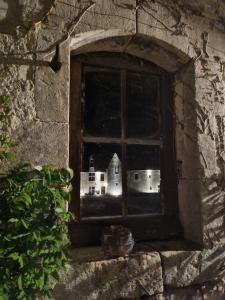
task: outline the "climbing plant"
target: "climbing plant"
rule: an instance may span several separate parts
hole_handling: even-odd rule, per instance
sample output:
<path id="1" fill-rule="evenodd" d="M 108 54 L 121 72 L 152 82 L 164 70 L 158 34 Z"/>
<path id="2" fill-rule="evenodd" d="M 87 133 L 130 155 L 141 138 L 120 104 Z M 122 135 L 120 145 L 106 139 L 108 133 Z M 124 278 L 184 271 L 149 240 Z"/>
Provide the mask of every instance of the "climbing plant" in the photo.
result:
<path id="1" fill-rule="evenodd" d="M 66 268 L 68 261 L 68 249 L 69 241 L 67 235 L 67 226 L 71 215 L 67 209 L 68 203 L 70 200 L 70 181 L 72 177 L 72 171 L 69 169 L 58 169 L 48 166 L 40 167 L 33 167 L 29 165 L 23 165 L 13 169 L 6 174 L 2 174 L 0 180 L 0 300 L 29 299 L 34 299 L 37 297 L 50 296 L 54 286 L 54 283 L 58 281 L 60 275 Z M 11 148 L 14 144 L 8 133 L 7 126 L 9 126 L 11 117 L 10 108 L 10 98 L 5 96 L 0 96 L 0 163 L 14 157 Z"/>
<path id="2" fill-rule="evenodd" d="M 68 262 L 68 248 L 69 242 L 67 236 L 67 225 L 71 215 L 66 209 L 66 205 L 70 199 L 70 182 L 72 175 L 71 171 L 63 169 L 58 170 L 51 167 L 39 167 L 33 168 L 27 165 L 14 169 L 0 181 L 0 203 L 1 207 L 0 212 L 0 299 L 34 299 L 39 296 L 50 296 L 53 288 L 54 282 L 58 281 L 60 273 L 65 269 Z"/>

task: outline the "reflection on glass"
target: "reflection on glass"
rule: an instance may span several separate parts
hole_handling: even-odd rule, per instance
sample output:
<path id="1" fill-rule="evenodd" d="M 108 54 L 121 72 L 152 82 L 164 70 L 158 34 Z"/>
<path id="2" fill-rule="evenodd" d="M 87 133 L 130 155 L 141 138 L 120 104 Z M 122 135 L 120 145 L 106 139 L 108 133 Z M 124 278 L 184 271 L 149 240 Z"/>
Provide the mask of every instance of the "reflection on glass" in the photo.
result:
<path id="1" fill-rule="evenodd" d="M 119 137 L 121 133 L 121 78 L 120 73 L 115 71 L 109 70 L 103 71 L 87 71 L 85 74 L 85 94 L 84 117 L 84 131 L 85 135 L 97 136 L 114 137 Z"/>
<path id="2" fill-rule="evenodd" d="M 161 214 L 160 187 L 160 150 L 159 146 L 147 146 L 131 145 L 127 147 L 127 163 L 128 167 L 127 174 L 128 198 L 128 214 L 132 215 L 141 214 Z"/>
<path id="3" fill-rule="evenodd" d="M 121 215 L 122 213 L 121 205 L 122 195 L 122 176 L 121 153 L 121 148 L 119 145 L 109 144 L 94 144 L 86 143 L 84 146 L 82 166 L 80 191 L 81 201 L 81 213 L 82 217 L 91 217 L 112 216 Z"/>
<path id="4" fill-rule="evenodd" d="M 159 134 L 159 119 L 158 86 L 158 80 L 156 76 L 134 73 L 127 73 L 127 108 L 128 112 L 127 119 L 127 137 L 146 137 L 144 138 L 157 137 Z"/>

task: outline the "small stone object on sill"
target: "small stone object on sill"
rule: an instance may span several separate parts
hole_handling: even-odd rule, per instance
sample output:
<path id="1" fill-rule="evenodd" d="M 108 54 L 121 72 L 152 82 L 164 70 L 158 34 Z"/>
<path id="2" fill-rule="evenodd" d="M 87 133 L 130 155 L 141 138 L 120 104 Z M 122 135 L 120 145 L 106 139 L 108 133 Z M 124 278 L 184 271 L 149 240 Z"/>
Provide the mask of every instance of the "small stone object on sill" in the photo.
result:
<path id="1" fill-rule="evenodd" d="M 107 227 L 103 230 L 102 237 L 102 246 L 104 253 L 107 258 L 115 258 L 121 256 L 125 256 L 129 254 L 132 250 L 134 246 L 134 240 L 131 231 L 127 228 L 124 227 L 120 225 L 112 225 L 108 227 Z"/>

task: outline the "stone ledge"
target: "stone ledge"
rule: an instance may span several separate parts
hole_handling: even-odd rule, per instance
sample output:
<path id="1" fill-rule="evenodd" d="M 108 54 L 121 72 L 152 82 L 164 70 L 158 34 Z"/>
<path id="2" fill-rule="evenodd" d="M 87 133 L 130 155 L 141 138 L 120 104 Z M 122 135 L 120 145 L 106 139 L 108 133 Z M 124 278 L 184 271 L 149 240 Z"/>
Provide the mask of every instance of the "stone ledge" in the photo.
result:
<path id="1" fill-rule="evenodd" d="M 195 282 L 196 278 L 198 278 L 200 274 L 201 256 L 201 251 L 166 251 L 161 253 L 162 264 L 163 268 L 163 275 L 164 285 L 170 287 L 174 288 L 179 287 L 189 286 Z"/>
<path id="2" fill-rule="evenodd" d="M 225 254 L 225 245 L 219 245 L 221 246 L 216 246 L 211 249 L 204 249 L 201 251 L 192 251 L 188 250 L 178 251 L 166 251 L 160 252 L 162 262 L 163 276 L 164 286 L 171 288 L 188 287 L 194 285 L 201 285 L 205 283 L 212 282 L 216 282 L 222 280 L 225 276 L 224 264 Z"/>
<path id="3" fill-rule="evenodd" d="M 73 260 L 67 275 L 60 283 L 56 285 L 54 292 L 54 299 L 61 300 L 61 299 L 74 300 L 96 299 L 107 300 L 121 298 L 138 297 L 145 294 L 152 295 L 163 292 L 163 281 L 160 255 L 156 252 L 144 253 L 139 252 L 127 257 L 122 257 L 114 259 L 86 262 L 78 262 L 77 260 Z M 88 257 L 84 255 L 82 259 L 87 258 Z M 94 252 L 99 249 L 92 249 Z"/>
<path id="4" fill-rule="evenodd" d="M 183 240 L 172 240 L 170 241 L 162 241 L 146 242 L 136 243 L 134 247 L 133 251 L 131 255 L 133 255 L 136 253 L 145 253 L 173 251 L 193 251 L 193 249 L 197 249 L 196 245 L 190 242 Z M 89 262 L 105 260 L 106 258 L 100 246 L 95 246 L 97 247 L 88 247 L 72 248 L 70 252 L 71 258 L 73 262 L 74 263 Z"/>
<path id="5" fill-rule="evenodd" d="M 215 280 L 223 282 L 225 272 L 221 262 L 225 252 L 225 246 L 215 247 L 213 249 L 193 250 L 195 248 L 190 243 L 183 241 L 172 241 L 168 242 L 153 242 L 137 244 L 133 252 L 130 256 L 113 259 L 106 259 L 101 247 L 77 248 L 71 249 L 71 265 L 68 273 L 55 288 L 54 293 L 54 299 L 85 300 L 139 299 L 144 295 L 148 295 L 148 299 L 185 299 L 200 299 L 199 293 L 206 295 L 206 299 L 212 300 L 215 294 L 224 295 L 224 288 L 221 292 L 222 285 L 220 284 L 218 290 L 203 289 L 210 284 L 215 284 Z"/>

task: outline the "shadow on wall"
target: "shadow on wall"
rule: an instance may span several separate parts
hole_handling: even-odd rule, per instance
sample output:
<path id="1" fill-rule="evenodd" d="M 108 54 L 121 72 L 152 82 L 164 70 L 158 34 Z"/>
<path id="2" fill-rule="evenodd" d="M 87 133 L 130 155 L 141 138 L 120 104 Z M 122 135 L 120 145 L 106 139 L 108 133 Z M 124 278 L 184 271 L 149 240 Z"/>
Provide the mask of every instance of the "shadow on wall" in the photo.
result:
<path id="1" fill-rule="evenodd" d="M 19 26 L 25 29 L 29 29 L 32 25 L 42 20 L 46 14 L 50 11 L 51 7 L 53 6 L 54 0 L 27 0 L 29 1 L 21 0 L 23 1 L 17 0 L 0 0 L 0 33 L 14 35 L 18 26 Z"/>
<path id="2" fill-rule="evenodd" d="M 169 251 L 161 253 L 162 263 L 164 267 L 163 277 L 165 286 L 171 288 L 177 288 L 186 286 L 186 287 L 194 285 L 199 286 L 206 284 L 204 283 L 216 284 L 222 282 L 225 278 L 224 260 L 225 256 L 225 245 L 221 246 L 217 246 L 212 249 L 206 249 L 202 251 Z"/>
<path id="3" fill-rule="evenodd" d="M 80 264 L 75 265 L 71 270 L 69 277 L 61 283 L 56 285 L 54 291 L 54 299 L 60 300 L 65 299 L 116 299 L 123 297 L 126 299 L 137 297 L 146 294 L 152 295 L 163 291 L 162 282 L 162 277 L 160 259 L 158 254 L 154 253 L 149 255 L 140 254 L 132 257 L 107 260 Z"/>
<path id="4" fill-rule="evenodd" d="M 204 234 L 204 241 L 207 246 L 211 248 L 215 245 L 217 245 L 221 243 L 224 243 L 225 239 L 225 213 L 224 215 L 225 209 L 225 194 L 223 190 L 217 190 L 220 188 L 217 188 L 217 189 L 204 199 L 203 198 L 204 213 L 203 218 L 203 222 L 205 227 Z"/>

